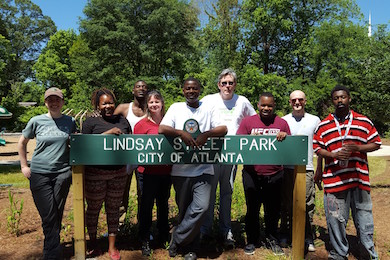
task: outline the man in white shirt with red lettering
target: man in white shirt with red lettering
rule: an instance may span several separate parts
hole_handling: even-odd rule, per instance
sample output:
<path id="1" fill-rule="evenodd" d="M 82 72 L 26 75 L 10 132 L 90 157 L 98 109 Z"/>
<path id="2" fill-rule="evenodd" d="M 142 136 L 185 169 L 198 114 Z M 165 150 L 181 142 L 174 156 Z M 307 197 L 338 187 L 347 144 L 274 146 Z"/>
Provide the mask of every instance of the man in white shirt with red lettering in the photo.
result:
<path id="1" fill-rule="evenodd" d="M 265 245 L 272 250 L 275 255 L 283 255 L 284 251 L 280 248 L 277 236 L 278 221 L 280 214 L 281 188 L 284 172 L 283 165 L 244 165 L 242 173 L 243 183 L 247 208 L 247 212 L 245 218 L 245 229 L 247 237 L 247 244 L 244 249 L 244 253 L 248 255 L 253 255 L 260 238 L 260 222 L 259 215 L 261 206 L 263 203 L 264 211 L 265 233 Z M 264 92 L 260 95 L 258 104 L 259 114 L 244 118 L 241 123 L 237 131 L 237 135 L 276 135 L 276 139 L 280 141 L 284 140 L 287 135 L 290 135 L 290 130 L 288 124 L 285 120 L 274 114 L 275 106 L 276 106 L 274 96 L 269 92 Z"/>

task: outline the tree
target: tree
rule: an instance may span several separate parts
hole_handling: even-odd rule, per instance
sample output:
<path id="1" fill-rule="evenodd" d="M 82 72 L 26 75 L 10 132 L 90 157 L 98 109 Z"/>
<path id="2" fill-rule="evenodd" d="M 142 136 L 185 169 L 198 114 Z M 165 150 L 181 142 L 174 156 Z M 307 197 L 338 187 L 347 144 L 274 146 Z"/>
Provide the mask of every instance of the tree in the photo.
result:
<path id="1" fill-rule="evenodd" d="M 157 77 L 167 80 L 183 77 L 186 72 L 182 69 L 186 67 L 187 54 L 194 51 L 192 44 L 192 35 L 198 23 L 195 8 L 185 2 L 176 0 L 163 1 L 155 0 L 151 1 L 141 0 L 136 1 L 130 0 L 91 0 L 86 6 L 84 10 L 86 17 L 80 24 L 80 31 L 82 36 L 95 59 L 93 60 L 97 73 L 93 74 L 94 82 L 116 89 L 120 93 L 124 94 L 123 88 L 129 89 L 136 79 L 148 77 L 150 78 Z"/>
<path id="2" fill-rule="evenodd" d="M 239 5 L 237 0 L 220 0 L 213 4 L 211 12 L 206 11 L 210 22 L 203 28 L 203 36 L 205 48 L 207 49 L 206 61 L 206 65 L 215 67 L 217 72 L 229 67 L 238 67 L 241 65 L 238 51 L 241 40 L 241 35 L 238 17 Z"/>
<path id="3" fill-rule="evenodd" d="M 42 48 L 46 43 L 51 35 L 56 31 L 56 27 L 50 17 L 44 16 L 40 8 L 29 0 L 2 0 L 0 3 L 0 28 L 2 35 L 11 43 L 11 53 L 14 57 L 7 64 L 4 71 L 7 76 L 5 80 L 1 82 L 0 93 L 2 96 L 6 96 L 11 88 L 11 85 L 16 82 L 24 82 L 26 79 L 34 77 L 32 66 L 37 58 Z"/>
<path id="4" fill-rule="evenodd" d="M 68 99 L 71 96 L 70 87 L 76 83 L 76 73 L 72 67 L 69 52 L 75 41 L 77 36 L 73 30 L 65 31 L 61 30 L 52 36 L 51 36 L 47 46 L 43 50 L 37 61 L 33 67 L 36 73 L 36 78 L 43 83 L 44 86 L 56 86 L 65 91 L 65 95 Z"/>
<path id="5" fill-rule="evenodd" d="M 309 51 L 306 46 L 310 43 L 313 29 L 324 21 L 330 19 L 336 21 L 341 21 L 346 20 L 357 15 L 358 11 L 356 4 L 351 0 L 276 0 L 263 0 L 259 1 L 251 0 L 245 0 L 242 5 L 242 25 L 245 31 L 244 39 L 245 43 L 244 54 L 248 62 L 262 68 L 265 74 L 275 72 L 288 78 L 299 76 L 304 76 L 307 65 Z"/>
<path id="6" fill-rule="evenodd" d="M 386 25 L 380 25 L 371 38 L 367 38 L 368 43 L 363 47 L 367 50 L 365 58 L 360 64 L 359 70 L 356 72 L 358 85 L 356 87 L 355 104 L 357 111 L 366 114 L 374 123 L 380 133 L 385 133 L 390 128 L 390 112 L 388 108 L 390 101 L 390 33 L 387 29 Z"/>
<path id="7" fill-rule="evenodd" d="M 6 39 L 3 35 L 0 34 L 0 85 L 4 84 L 5 81 L 6 83 L 7 77 L 6 69 L 8 62 L 9 64 L 14 56 L 13 54 L 12 56 L 11 49 L 11 45 L 10 41 Z"/>
<path id="8" fill-rule="evenodd" d="M 264 92 L 270 92 L 274 95 L 276 104 L 276 110 L 283 112 L 284 108 L 288 105 L 289 93 L 287 81 L 284 77 L 279 76 L 274 73 L 264 74 L 262 70 L 251 64 L 249 64 L 244 67 L 242 71 L 241 80 L 237 87 L 237 93 L 241 94 L 247 97 L 250 101 L 256 108 L 258 103 L 260 94 Z"/>

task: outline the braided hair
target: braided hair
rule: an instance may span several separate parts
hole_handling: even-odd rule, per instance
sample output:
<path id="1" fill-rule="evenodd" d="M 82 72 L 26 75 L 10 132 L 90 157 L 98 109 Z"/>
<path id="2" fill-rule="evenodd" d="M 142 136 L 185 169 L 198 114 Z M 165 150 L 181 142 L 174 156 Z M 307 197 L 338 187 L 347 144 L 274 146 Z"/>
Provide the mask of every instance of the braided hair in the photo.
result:
<path id="1" fill-rule="evenodd" d="M 114 101 L 115 102 L 116 102 L 116 98 L 114 93 L 113 92 L 113 91 L 106 88 L 101 88 L 94 91 L 93 91 L 91 99 L 91 103 L 94 109 L 97 110 L 98 110 L 100 97 L 104 95 L 107 95 L 112 97 Z"/>

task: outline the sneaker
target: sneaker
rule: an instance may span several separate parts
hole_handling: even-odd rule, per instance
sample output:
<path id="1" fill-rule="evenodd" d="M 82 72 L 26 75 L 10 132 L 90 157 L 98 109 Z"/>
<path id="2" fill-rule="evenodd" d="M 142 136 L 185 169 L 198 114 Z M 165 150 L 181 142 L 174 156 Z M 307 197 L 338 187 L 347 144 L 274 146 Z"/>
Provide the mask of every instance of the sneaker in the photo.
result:
<path id="1" fill-rule="evenodd" d="M 315 252 L 316 249 L 315 248 L 313 239 L 305 239 L 305 245 L 308 251 L 311 252 Z"/>
<path id="2" fill-rule="evenodd" d="M 255 245 L 253 244 L 247 244 L 244 248 L 244 253 L 248 255 L 253 255 L 255 252 Z"/>
<path id="3" fill-rule="evenodd" d="M 197 255 L 193 252 L 188 252 L 190 253 L 187 253 L 184 257 L 185 260 L 195 260 L 197 259 Z"/>
<path id="4" fill-rule="evenodd" d="M 313 243 L 309 243 L 308 246 L 308 251 L 311 252 L 315 252 L 316 251 L 315 247 Z"/>
<path id="5" fill-rule="evenodd" d="M 276 239 L 272 238 L 266 238 L 267 246 L 267 248 L 272 250 L 273 254 L 278 256 L 283 255 L 284 255 L 284 252 L 278 243 Z"/>
<path id="6" fill-rule="evenodd" d="M 224 246 L 229 249 L 233 249 L 234 247 L 235 240 L 234 240 L 232 232 L 229 230 L 224 240 Z"/>
<path id="7" fill-rule="evenodd" d="M 143 241 L 142 244 L 142 255 L 146 256 L 150 256 L 151 252 L 150 244 L 149 241 Z"/>

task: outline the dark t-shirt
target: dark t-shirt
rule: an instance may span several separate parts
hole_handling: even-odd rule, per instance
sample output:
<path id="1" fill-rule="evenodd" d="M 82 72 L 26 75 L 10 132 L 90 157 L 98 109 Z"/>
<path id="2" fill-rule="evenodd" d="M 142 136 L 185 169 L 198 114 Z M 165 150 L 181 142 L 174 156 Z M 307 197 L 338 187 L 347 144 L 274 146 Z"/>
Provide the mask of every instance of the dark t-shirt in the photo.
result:
<path id="1" fill-rule="evenodd" d="M 276 135 L 280 132 L 285 132 L 289 135 L 291 135 L 289 127 L 287 122 L 283 119 L 278 116 L 275 116 L 272 122 L 267 125 L 261 120 L 259 115 L 252 115 L 254 116 L 247 117 L 243 119 L 237 131 L 237 135 Z M 259 175 L 270 175 L 274 174 L 283 169 L 283 165 L 244 165 L 244 169 L 249 172 L 255 172 Z"/>
<path id="2" fill-rule="evenodd" d="M 127 134 L 131 133 L 131 128 L 126 118 L 125 119 L 122 115 L 118 115 L 106 120 L 101 117 L 88 117 L 85 121 L 82 126 L 82 134 L 102 134 L 102 133 L 111 129 L 115 127 L 117 127 L 122 130 L 123 134 Z M 109 165 L 111 166 L 92 166 L 100 169 L 115 170 L 119 169 L 124 166 L 121 165 L 119 166 Z"/>
<path id="3" fill-rule="evenodd" d="M 88 117 L 85 121 L 82 126 L 82 133 L 85 134 L 100 134 L 113 128 L 116 127 L 120 128 L 124 134 L 128 134 L 131 133 L 130 130 L 130 126 L 127 120 L 122 115 L 118 115 L 116 116 L 115 116 L 111 119 L 104 119 L 101 117 Z"/>

